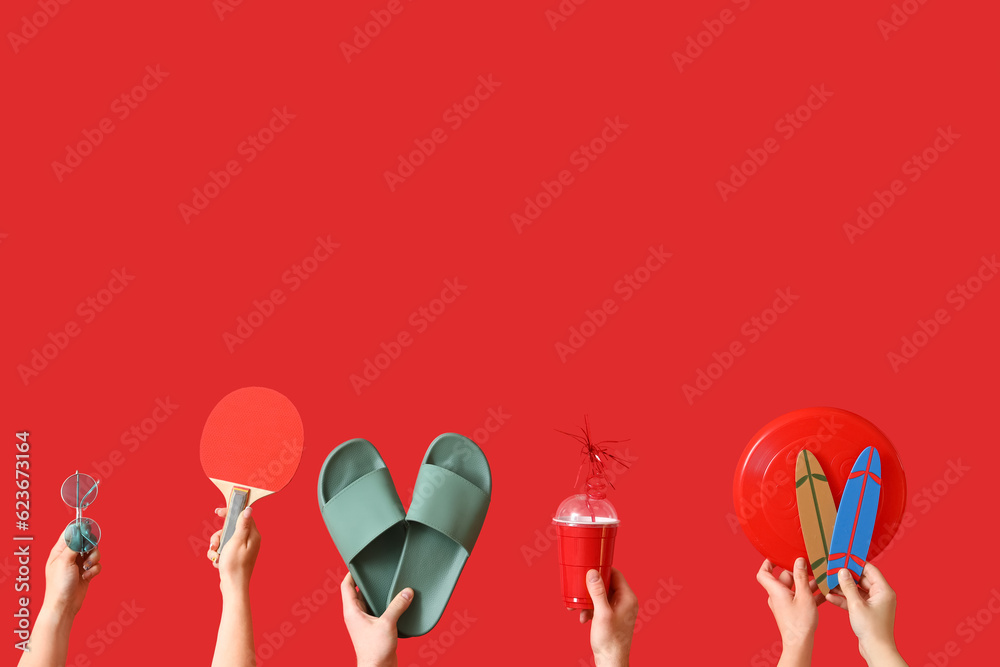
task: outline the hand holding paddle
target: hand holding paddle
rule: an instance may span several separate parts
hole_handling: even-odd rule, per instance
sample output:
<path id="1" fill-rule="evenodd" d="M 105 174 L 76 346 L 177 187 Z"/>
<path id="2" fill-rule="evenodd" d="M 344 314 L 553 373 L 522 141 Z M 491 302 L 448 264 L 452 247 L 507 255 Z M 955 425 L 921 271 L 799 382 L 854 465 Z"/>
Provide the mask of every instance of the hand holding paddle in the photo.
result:
<path id="1" fill-rule="evenodd" d="M 298 467 L 303 447 L 303 429 L 301 419 L 293 404 L 283 395 L 273 390 L 260 387 L 249 387 L 236 390 L 222 399 L 210 413 L 202 434 L 200 452 L 201 463 L 207 476 L 220 489 L 227 501 L 227 514 L 217 551 L 220 555 L 236 529 L 237 521 L 242 511 L 258 499 L 281 490 L 291 479 Z"/>

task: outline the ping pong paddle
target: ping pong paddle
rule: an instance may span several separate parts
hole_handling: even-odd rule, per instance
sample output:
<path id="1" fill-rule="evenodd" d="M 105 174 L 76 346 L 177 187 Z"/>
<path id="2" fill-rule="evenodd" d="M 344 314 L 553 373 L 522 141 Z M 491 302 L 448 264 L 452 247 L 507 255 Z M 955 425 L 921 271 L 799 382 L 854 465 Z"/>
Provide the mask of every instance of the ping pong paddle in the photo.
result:
<path id="1" fill-rule="evenodd" d="M 242 511 L 256 500 L 281 490 L 291 479 L 298 467 L 303 447 L 303 426 L 296 408 L 286 397 L 276 391 L 261 387 L 247 387 L 231 392 L 214 407 L 205 424 L 200 443 L 200 459 L 205 473 L 226 497 L 228 510 L 218 550 L 220 554 L 235 530 L 237 520 Z"/>

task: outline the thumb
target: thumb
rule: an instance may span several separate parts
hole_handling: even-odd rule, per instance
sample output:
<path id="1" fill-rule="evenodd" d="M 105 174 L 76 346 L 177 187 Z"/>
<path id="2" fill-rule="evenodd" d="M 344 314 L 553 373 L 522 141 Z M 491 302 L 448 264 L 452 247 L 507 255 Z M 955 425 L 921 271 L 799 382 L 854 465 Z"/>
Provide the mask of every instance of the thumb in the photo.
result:
<path id="1" fill-rule="evenodd" d="M 410 588 L 405 588 L 395 596 L 381 617 L 391 623 L 395 627 L 399 619 L 411 604 L 413 597 L 413 590 Z"/>
<path id="2" fill-rule="evenodd" d="M 68 564 L 74 564 L 79 553 L 70 548 L 67 542 L 68 532 L 78 530 L 75 525 L 70 524 L 60 536 L 59 541 L 51 553 L 52 560 Z M 79 541 L 74 534 L 69 541 Z"/>
<path id="3" fill-rule="evenodd" d="M 230 540 L 242 545 L 246 545 L 249 541 L 251 530 L 253 524 L 252 511 L 252 507 L 248 507 L 241 512 L 237 522 L 236 527 Z"/>
<path id="4" fill-rule="evenodd" d="M 861 596 L 857 589 L 857 585 L 851 573 L 845 566 L 838 571 L 838 581 L 842 592 L 847 601 L 849 607 L 852 607 L 862 602 Z"/>
<path id="5" fill-rule="evenodd" d="M 794 593 L 795 597 L 800 599 L 808 596 L 812 596 L 809 586 L 808 573 L 806 559 L 802 557 L 798 557 L 795 562 L 793 569 L 793 578 L 795 590 Z"/>
<path id="6" fill-rule="evenodd" d="M 598 618 L 611 612 L 610 604 L 607 597 L 607 593 L 600 575 L 599 570 L 592 569 L 587 572 L 587 587 L 594 604 L 594 615 Z"/>

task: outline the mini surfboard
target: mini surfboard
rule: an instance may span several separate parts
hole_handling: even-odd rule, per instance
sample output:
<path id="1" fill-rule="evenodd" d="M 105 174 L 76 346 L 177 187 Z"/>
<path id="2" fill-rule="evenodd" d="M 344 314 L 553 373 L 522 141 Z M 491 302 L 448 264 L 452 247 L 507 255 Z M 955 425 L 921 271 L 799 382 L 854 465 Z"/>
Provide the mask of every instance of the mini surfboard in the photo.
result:
<path id="1" fill-rule="evenodd" d="M 856 460 L 846 483 L 835 522 L 831 543 L 827 577 L 835 580 L 840 569 L 847 568 L 858 582 L 867 559 L 878 508 L 882 483 L 880 458 L 878 450 L 869 445 Z"/>
<path id="2" fill-rule="evenodd" d="M 807 554 L 814 577 L 820 590 L 824 595 L 828 593 L 827 571 L 830 541 L 837 514 L 837 510 L 827 478 L 819 462 L 813 454 L 807 450 L 801 450 L 798 455 L 796 465 L 796 489 L 797 507 Z"/>

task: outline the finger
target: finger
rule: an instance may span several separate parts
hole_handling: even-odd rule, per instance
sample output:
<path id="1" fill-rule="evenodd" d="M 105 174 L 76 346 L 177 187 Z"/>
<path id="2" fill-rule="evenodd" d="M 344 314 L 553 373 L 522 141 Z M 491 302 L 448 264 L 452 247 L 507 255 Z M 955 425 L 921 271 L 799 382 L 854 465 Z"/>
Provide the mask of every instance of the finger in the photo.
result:
<path id="1" fill-rule="evenodd" d="M 51 562 L 57 558 L 67 547 L 67 544 L 63 533 L 60 534 L 56 542 L 52 548 L 47 562 Z"/>
<path id="2" fill-rule="evenodd" d="M 790 591 L 773 574 L 773 567 L 769 560 L 765 560 L 757 574 L 757 582 L 767 591 L 768 595 L 777 598 L 781 596 L 787 596 Z"/>
<path id="3" fill-rule="evenodd" d="M 870 590 L 872 587 L 884 588 L 892 590 L 884 576 L 876 566 L 869 562 L 867 562 L 863 568 L 862 579 L 866 579 L 868 584 L 867 588 Z"/>
<path id="4" fill-rule="evenodd" d="M 849 607 L 862 602 L 862 600 L 856 584 L 849 570 L 845 567 L 838 571 L 838 577 L 839 585 L 843 595 L 846 599 Z"/>
<path id="5" fill-rule="evenodd" d="M 604 585 L 599 572 L 595 568 L 587 571 L 586 580 L 587 587 L 594 604 L 594 616 L 599 617 L 603 615 L 610 615 L 611 608 Z"/>
<path id="6" fill-rule="evenodd" d="M 81 577 L 82 581 L 87 582 L 93 579 L 101 573 L 102 567 L 100 563 L 98 563 L 84 572 Z"/>
<path id="7" fill-rule="evenodd" d="M 826 594 L 826 600 L 832 604 L 842 609 L 847 610 L 847 600 L 842 595 L 838 595 L 833 593 Z"/>
<path id="8" fill-rule="evenodd" d="M 628 584 L 624 576 L 619 570 L 612 568 L 609 582 L 610 596 L 612 604 L 620 600 L 628 599 L 630 597 L 634 597 L 634 593 Z"/>
<path id="9" fill-rule="evenodd" d="M 252 507 L 247 507 L 241 513 L 237 521 L 236 527 L 230 540 L 238 544 L 246 546 L 249 544 L 252 530 L 254 526 L 252 515 Z"/>
<path id="10" fill-rule="evenodd" d="M 345 617 L 349 614 L 355 614 L 359 611 L 365 614 L 365 610 L 359 598 L 355 583 L 352 574 L 348 572 L 341 584 L 342 600 Z"/>
<path id="11" fill-rule="evenodd" d="M 213 512 L 218 516 L 224 518 L 227 514 L 228 508 L 226 507 L 222 507 L 220 508 L 216 508 Z"/>
<path id="12" fill-rule="evenodd" d="M 590 621 L 593 617 L 593 610 L 585 609 L 580 610 L 580 623 L 584 624 Z"/>
<path id="13" fill-rule="evenodd" d="M 217 569 L 219 566 L 218 562 L 219 558 L 219 554 L 217 550 L 217 544 L 215 548 L 211 548 L 207 551 L 206 556 L 213 564 Z"/>
<path id="14" fill-rule="evenodd" d="M 89 554 L 87 558 L 83 564 L 83 568 L 85 571 L 91 569 L 100 562 L 101 556 L 99 549 L 96 546 Z"/>
<path id="15" fill-rule="evenodd" d="M 213 534 L 210 539 L 210 549 L 217 551 L 221 541 L 222 531 L 221 529 Z"/>
<path id="16" fill-rule="evenodd" d="M 255 522 L 251 518 L 250 523 L 250 531 L 247 543 L 250 546 L 255 548 L 259 547 L 261 540 L 261 535 L 259 531 L 256 526 Z"/>
<path id="17" fill-rule="evenodd" d="M 61 551 L 54 554 L 53 560 L 60 561 L 68 564 L 75 563 L 80 552 L 75 551 L 64 543 L 65 548 Z"/>
<path id="18" fill-rule="evenodd" d="M 800 557 L 795 560 L 793 571 L 793 576 L 795 588 L 794 595 L 796 599 L 804 599 L 808 596 L 812 595 L 809 588 L 809 582 L 806 558 Z"/>
<path id="19" fill-rule="evenodd" d="M 780 582 L 790 590 L 793 590 L 794 586 L 794 582 L 791 571 L 783 570 L 777 578 Z"/>
<path id="20" fill-rule="evenodd" d="M 403 588 L 393 599 L 381 617 L 381 619 L 388 621 L 395 627 L 400 617 L 410 605 L 412 601 L 414 593 L 411 588 Z"/>

